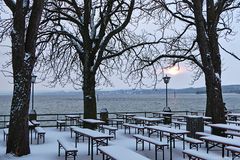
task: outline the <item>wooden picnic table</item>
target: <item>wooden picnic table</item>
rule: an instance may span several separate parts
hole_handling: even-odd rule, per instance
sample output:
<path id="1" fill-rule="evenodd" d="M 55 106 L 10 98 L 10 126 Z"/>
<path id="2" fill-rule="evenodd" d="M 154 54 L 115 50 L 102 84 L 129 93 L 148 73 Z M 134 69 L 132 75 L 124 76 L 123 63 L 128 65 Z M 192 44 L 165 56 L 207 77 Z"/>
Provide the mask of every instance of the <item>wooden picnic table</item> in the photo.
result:
<path id="1" fill-rule="evenodd" d="M 91 160 L 93 160 L 93 147 L 95 143 L 96 145 L 98 150 L 98 146 L 101 144 L 109 145 L 108 144 L 108 140 L 111 138 L 113 138 L 113 135 L 110 135 L 106 134 L 93 130 L 84 128 L 76 127 L 73 129 L 73 131 L 75 134 L 75 147 L 77 147 L 77 143 L 79 140 L 79 138 L 83 136 L 83 137 L 87 137 L 88 139 L 88 155 L 92 156 L 91 157 Z"/>
<path id="2" fill-rule="evenodd" d="M 163 117 L 164 115 L 171 116 L 175 114 L 171 112 L 170 112 L 152 112 L 154 118 L 155 117 Z"/>
<path id="3" fill-rule="evenodd" d="M 172 146 L 173 140 L 174 137 L 178 137 L 183 140 L 183 149 L 185 149 L 185 135 L 190 132 L 189 131 L 183 130 L 172 128 L 165 127 L 161 126 L 147 126 L 145 127 L 148 131 L 149 135 L 150 138 L 150 135 L 156 132 L 160 132 L 160 141 L 162 141 L 162 137 L 163 133 L 169 133 L 170 137 L 170 160 L 172 160 L 172 150 L 173 144 Z"/>
<path id="4" fill-rule="evenodd" d="M 240 132 L 240 127 L 238 126 L 234 126 L 226 124 L 218 123 L 216 124 L 208 124 L 208 126 L 210 126 L 212 128 L 217 128 L 229 130 L 234 131 Z"/>
<path id="5" fill-rule="evenodd" d="M 76 122 L 80 119 L 80 115 L 65 115 L 66 119 L 66 121 L 70 121 L 70 125 L 74 125 L 74 122 L 78 123 Z"/>
<path id="6" fill-rule="evenodd" d="M 164 120 L 162 119 L 164 118 L 156 118 L 142 117 L 138 116 L 138 118 L 136 115 L 135 117 L 131 118 L 136 121 L 140 121 L 140 122 L 144 124 L 142 125 L 156 125 Z"/>
<path id="7" fill-rule="evenodd" d="M 240 117 L 240 113 L 228 113 L 227 115 L 229 119 L 233 119 L 233 120 L 237 121 L 237 118 Z"/>
<path id="8" fill-rule="evenodd" d="M 133 151 L 126 148 L 121 147 L 117 146 L 105 146 L 103 147 L 99 147 L 99 149 L 103 154 L 103 160 L 105 159 L 105 155 L 106 155 L 112 159 L 121 160 L 150 160 L 150 159 L 145 157 L 141 155 L 136 152 Z"/>
<path id="9" fill-rule="evenodd" d="M 81 119 L 82 121 L 86 123 L 93 124 L 97 125 L 97 128 L 99 128 L 99 126 L 105 124 L 105 121 L 103 121 L 96 119 Z"/>
<path id="10" fill-rule="evenodd" d="M 221 148 L 222 148 L 222 157 L 224 157 L 224 150 L 225 146 L 230 146 L 239 147 L 240 149 L 240 143 L 237 141 L 233 139 L 228 138 L 214 135 L 210 135 L 208 136 L 204 136 L 200 138 L 206 142 L 207 152 L 207 154 L 209 150 L 214 147 L 217 146 Z M 213 146 L 208 146 L 211 144 Z"/>
<path id="11" fill-rule="evenodd" d="M 34 125 L 31 121 L 28 121 L 28 127 L 30 131 L 30 142 L 32 145 L 32 133 L 33 129 L 38 125 Z M 7 129 L 9 126 L 9 122 L 7 122 L 6 125 Z"/>
<path id="12" fill-rule="evenodd" d="M 122 118 L 123 116 L 123 121 L 124 119 L 126 123 L 129 121 L 127 120 L 135 116 L 135 114 L 127 113 L 125 114 L 121 114 Z"/>

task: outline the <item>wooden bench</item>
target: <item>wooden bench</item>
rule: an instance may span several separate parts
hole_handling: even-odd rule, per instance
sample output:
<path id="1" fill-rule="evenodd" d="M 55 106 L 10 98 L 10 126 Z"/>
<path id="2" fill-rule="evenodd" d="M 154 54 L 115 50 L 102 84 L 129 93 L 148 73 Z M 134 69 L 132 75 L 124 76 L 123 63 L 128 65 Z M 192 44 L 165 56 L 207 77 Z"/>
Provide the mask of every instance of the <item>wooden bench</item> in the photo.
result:
<path id="1" fill-rule="evenodd" d="M 57 130 L 59 128 L 61 132 L 63 126 L 65 132 L 66 122 L 67 121 L 61 120 L 57 120 L 56 123 L 57 121 L 57 126 L 56 124 Z"/>
<path id="2" fill-rule="evenodd" d="M 163 158 L 161 159 L 164 159 L 164 147 L 168 146 L 168 144 L 155 139 L 152 139 L 152 138 L 137 134 L 138 135 L 134 135 L 132 136 L 136 138 L 136 150 L 138 150 L 138 145 L 140 142 L 142 146 L 142 150 L 144 150 L 144 142 L 148 142 L 149 144 L 149 151 L 150 149 L 150 144 L 153 144 L 155 147 L 155 160 L 157 160 L 157 151 L 162 150 L 163 152 L 162 156 Z"/>
<path id="3" fill-rule="evenodd" d="M 106 159 L 121 160 L 151 160 L 147 158 L 129 149 L 117 146 L 102 146 L 97 149 L 103 154 L 103 160 L 105 159 L 106 156 Z"/>
<path id="4" fill-rule="evenodd" d="M 198 150 L 199 146 L 202 146 L 200 145 L 204 143 L 204 142 L 200 140 L 189 137 L 186 137 L 184 138 L 185 142 L 189 143 L 190 149 L 195 148 Z"/>
<path id="5" fill-rule="evenodd" d="M 75 126 L 71 126 L 69 127 L 70 129 L 71 138 L 72 138 L 72 134 L 75 129 L 80 127 Z"/>
<path id="6" fill-rule="evenodd" d="M 205 132 L 196 132 L 195 134 L 199 136 L 200 137 L 204 136 L 208 136 L 212 134 Z"/>
<path id="7" fill-rule="evenodd" d="M 208 153 L 195 150 L 183 150 L 183 154 L 188 156 L 189 158 L 189 160 L 223 160 L 225 159 L 219 156 L 217 156 L 214 154 L 208 154 Z"/>
<path id="8" fill-rule="evenodd" d="M 43 138 L 41 139 L 43 139 L 43 143 L 45 143 L 45 133 L 46 133 L 44 129 L 41 127 L 35 127 L 35 140 L 37 136 L 37 144 L 39 144 L 39 139 Z"/>
<path id="9" fill-rule="evenodd" d="M 110 125 L 114 126 L 115 124 L 118 130 L 119 126 L 120 126 L 122 130 L 122 126 L 124 122 L 122 119 L 108 119 Z"/>
<path id="10" fill-rule="evenodd" d="M 131 128 L 134 128 L 135 129 L 135 133 L 139 133 L 138 134 L 141 132 L 144 136 L 144 127 L 142 126 L 137 125 L 133 124 L 125 123 L 123 124 L 124 128 L 124 132 L 126 135 L 126 131 L 128 128 L 129 131 L 129 135 L 131 132 L 130 133 Z"/>
<path id="11" fill-rule="evenodd" d="M 186 125 L 186 122 L 178 121 L 172 121 L 172 122 L 174 125 L 176 129 L 178 127 L 180 130 L 181 126 L 182 125 Z"/>
<path id="12" fill-rule="evenodd" d="M 240 132 L 231 131 L 227 131 L 224 133 L 228 136 L 227 137 L 233 138 L 233 136 L 240 137 Z"/>
<path id="13" fill-rule="evenodd" d="M 59 139 L 57 140 L 58 144 L 58 156 L 60 156 L 60 149 L 64 149 L 65 151 L 65 160 L 67 160 L 68 157 L 73 157 L 74 159 L 75 160 L 76 158 L 77 152 L 78 152 L 77 148 L 74 148 L 76 147 L 70 145 L 68 142 L 61 139 Z"/>
<path id="14" fill-rule="evenodd" d="M 233 160 L 238 157 L 239 159 L 240 157 L 240 148 L 231 146 L 229 146 L 225 147 L 226 150 L 231 152 L 232 156 L 232 160 Z"/>
<path id="15" fill-rule="evenodd" d="M 6 143 L 7 142 L 9 131 L 9 129 L 8 128 L 4 128 L 3 131 L 3 136 L 4 142 L 6 139 Z"/>
<path id="16" fill-rule="evenodd" d="M 115 140 L 116 138 L 116 132 L 118 129 L 117 128 L 105 125 L 100 125 L 99 130 L 103 132 L 104 134 L 106 129 L 107 131 L 108 129 L 109 135 L 114 135 Z"/>
<path id="17" fill-rule="evenodd" d="M 226 120 L 227 123 L 232 124 L 240 125 L 240 121 L 238 121 Z"/>
<path id="18" fill-rule="evenodd" d="M 40 126 L 40 122 L 39 122 L 35 120 L 32 120 L 30 121 L 35 127 Z"/>

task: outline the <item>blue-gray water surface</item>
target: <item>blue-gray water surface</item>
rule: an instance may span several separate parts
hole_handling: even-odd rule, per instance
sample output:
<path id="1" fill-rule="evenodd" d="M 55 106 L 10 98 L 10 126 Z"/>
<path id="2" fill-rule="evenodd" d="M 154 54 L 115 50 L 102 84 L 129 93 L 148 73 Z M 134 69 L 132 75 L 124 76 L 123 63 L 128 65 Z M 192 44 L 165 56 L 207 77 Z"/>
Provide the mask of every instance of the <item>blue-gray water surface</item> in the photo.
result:
<path id="1" fill-rule="evenodd" d="M 109 112 L 125 111 L 145 111 L 149 112 L 154 111 L 161 111 L 165 105 L 165 94 L 126 94 L 98 94 L 98 98 L 97 105 L 98 112 L 103 108 L 107 108 Z M 58 94 L 53 95 L 34 95 L 34 107 L 37 111 L 37 113 L 76 113 L 83 112 L 83 99 L 81 95 L 77 94 Z M 173 95 L 169 95 L 168 103 L 172 110 L 182 110 L 195 111 L 204 110 L 206 105 L 206 94 L 181 94 Z M 224 101 L 228 109 L 240 109 L 240 94 L 224 94 Z M 7 95 L 0 95 L 0 114 L 9 114 L 10 110 L 11 100 L 11 96 Z"/>

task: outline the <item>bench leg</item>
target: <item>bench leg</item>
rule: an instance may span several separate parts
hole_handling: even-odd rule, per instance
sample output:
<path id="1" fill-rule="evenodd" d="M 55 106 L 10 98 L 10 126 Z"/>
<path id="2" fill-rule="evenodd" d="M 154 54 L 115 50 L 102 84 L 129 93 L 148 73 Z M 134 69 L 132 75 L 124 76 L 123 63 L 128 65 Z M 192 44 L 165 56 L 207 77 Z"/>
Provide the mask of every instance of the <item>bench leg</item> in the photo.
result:
<path id="1" fill-rule="evenodd" d="M 58 144 L 58 156 L 60 156 L 60 150 L 61 146 L 59 142 Z"/>
<path id="2" fill-rule="evenodd" d="M 157 160 L 157 146 L 155 144 L 155 160 Z"/>
<path id="3" fill-rule="evenodd" d="M 43 134 L 43 143 L 45 143 L 45 134 Z"/>
<path id="4" fill-rule="evenodd" d="M 38 132 L 37 137 L 37 144 L 39 144 L 39 142 L 40 134 Z"/>

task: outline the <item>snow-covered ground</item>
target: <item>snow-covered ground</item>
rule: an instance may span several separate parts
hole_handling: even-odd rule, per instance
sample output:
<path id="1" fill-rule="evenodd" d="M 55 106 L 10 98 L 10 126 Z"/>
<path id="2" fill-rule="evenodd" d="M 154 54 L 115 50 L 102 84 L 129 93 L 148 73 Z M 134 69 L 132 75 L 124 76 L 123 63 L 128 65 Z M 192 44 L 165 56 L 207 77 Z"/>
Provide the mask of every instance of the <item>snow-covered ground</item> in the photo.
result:
<path id="1" fill-rule="evenodd" d="M 4 131 L 0 130 L 0 160 L 16 159 L 21 160 L 64 160 L 64 151 L 61 151 L 61 155 L 59 158 L 57 154 L 58 148 L 57 139 L 60 138 L 64 139 L 69 142 L 74 146 L 74 138 L 70 138 L 70 131 L 67 127 L 66 131 L 60 131 L 55 128 L 44 128 L 46 131 L 46 139 L 44 144 L 37 144 L 36 140 L 33 140 L 33 144 L 31 144 L 31 154 L 26 156 L 19 157 L 15 157 L 10 154 L 5 154 L 6 146 L 3 140 L 3 132 Z M 117 139 L 112 139 L 109 143 L 109 145 L 113 145 L 122 146 L 135 151 L 135 140 L 132 136 L 134 131 L 132 129 L 132 134 L 124 134 L 124 129 L 119 129 L 117 132 Z M 89 160 L 90 158 L 87 153 L 87 141 L 81 142 L 77 144 L 78 146 L 77 160 Z M 183 160 L 182 149 L 182 141 L 176 140 L 176 148 L 173 148 L 173 160 Z M 136 151 L 138 153 L 151 159 L 154 159 L 154 151 L 153 147 L 149 152 L 148 145 L 145 145 L 145 149 L 143 152 L 140 148 L 140 145 L 138 151 Z M 212 150 L 210 150 L 210 153 L 215 155 L 221 157 L 221 148 L 215 148 Z M 96 149 L 94 146 L 94 160 L 102 160 L 102 154 L 96 155 Z M 169 149 L 165 149 L 165 160 L 169 160 Z M 201 149 L 200 147 L 200 151 L 206 153 L 206 149 L 203 144 Z M 162 154 L 160 150 L 158 153 L 158 159 L 162 159 Z M 190 147 L 186 144 L 186 150 Z M 166 142 L 166 138 L 164 138 L 163 141 Z M 225 158 L 228 159 L 230 158 Z"/>

